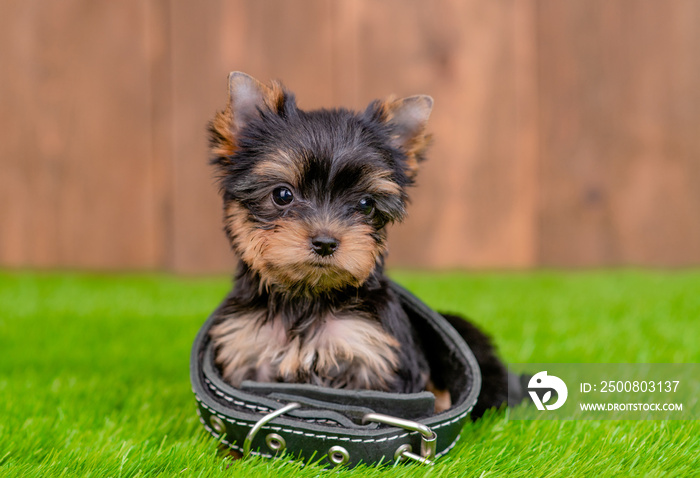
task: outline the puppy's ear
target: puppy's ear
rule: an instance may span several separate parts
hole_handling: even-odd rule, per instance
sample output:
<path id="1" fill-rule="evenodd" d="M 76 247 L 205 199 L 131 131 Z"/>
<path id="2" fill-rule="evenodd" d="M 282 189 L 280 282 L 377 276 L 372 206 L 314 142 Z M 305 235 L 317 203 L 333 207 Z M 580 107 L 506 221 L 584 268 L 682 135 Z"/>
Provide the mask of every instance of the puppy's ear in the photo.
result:
<path id="1" fill-rule="evenodd" d="M 400 99 L 391 98 L 384 101 L 371 103 L 367 110 L 377 119 L 383 122 L 389 127 L 390 139 L 392 146 L 403 151 L 407 159 L 407 174 L 414 179 L 418 169 L 418 163 L 424 159 L 424 155 L 430 142 L 431 137 L 426 131 L 426 125 L 433 106 L 433 99 L 426 95 L 417 95 Z"/>
<path id="2" fill-rule="evenodd" d="M 210 148 L 212 157 L 217 158 L 225 157 L 234 154 L 237 148 L 237 139 L 247 124 L 261 116 L 261 112 L 268 110 L 277 113 L 283 108 L 285 94 L 283 89 L 279 83 L 275 82 L 269 87 L 243 72 L 231 72 L 228 77 L 228 103 L 225 110 L 218 113 L 209 125 L 210 137 Z"/>

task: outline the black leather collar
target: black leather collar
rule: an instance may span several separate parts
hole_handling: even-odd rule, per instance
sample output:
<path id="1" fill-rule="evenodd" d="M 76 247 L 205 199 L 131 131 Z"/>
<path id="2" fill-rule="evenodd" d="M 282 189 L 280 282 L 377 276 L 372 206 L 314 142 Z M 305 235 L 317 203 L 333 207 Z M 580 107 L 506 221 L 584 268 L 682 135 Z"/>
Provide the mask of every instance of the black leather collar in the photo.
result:
<path id="1" fill-rule="evenodd" d="M 399 297 L 403 306 L 423 340 L 433 376 L 440 376 L 451 393 L 452 409 L 434 415 L 434 395 L 429 392 L 405 394 L 360 390 L 333 389 L 305 384 L 243 382 L 240 388 L 234 388 L 223 381 L 214 362 L 213 348 L 208 333 L 216 315 L 212 314 L 200 330 L 193 345 L 190 367 L 191 382 L 198 405 L 198 414 L 205 429 L 228 447 L 239 452 L 271 457 L 284 450 L 292 457 L 332 466 L 387 463 L 408 458 L 430 460 L 446 453 L 455 445 L 462 427 L 477 399 L 481 386 L 481 374 L 475 357 L 465 342 L 445 319 L 403 288 L 392 282 L 390 286 Z"/>

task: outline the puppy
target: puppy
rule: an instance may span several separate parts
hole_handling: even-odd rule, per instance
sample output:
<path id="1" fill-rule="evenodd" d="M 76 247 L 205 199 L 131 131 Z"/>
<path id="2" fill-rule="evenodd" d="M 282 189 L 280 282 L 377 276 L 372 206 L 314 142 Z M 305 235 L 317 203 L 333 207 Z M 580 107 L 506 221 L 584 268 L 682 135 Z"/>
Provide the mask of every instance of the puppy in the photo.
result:
<path id="1" fill-rule="evenodd" d="M 224 110 L 216 114 L 209 126 L 211 161 L 217 172 L 224 208 L 224 230 L 239 261 L 235 284 L 210 332 L 216 351 L 215 360 L 225 380 L 236 387 L 244 380 L 307 383 L 329 387 L 411 393 L 428 389 L 435 393 L 437 411 L 450 408 L 449 394 L 432 378 L 420 339 L 388 283 L 384 270 L 387 225 L 405 218 L 408 195 L 429 142 L 426 126 L 434 100 L 425 95 L 373 102 L 361 113 L 343 109 L 304 111 L 297 108 L 294 95 L 275 82 L 266 86 L 246 74 L 235 72 L 229 75 L 229 101 Z M 507 398 L 507 375 L 488 338 L 472 325 L 457 316 L 446 316 L 473 349 L 482 369 L 485 386 L 471 417 L 479 417 L 486 408 L 501 405 Z"/>

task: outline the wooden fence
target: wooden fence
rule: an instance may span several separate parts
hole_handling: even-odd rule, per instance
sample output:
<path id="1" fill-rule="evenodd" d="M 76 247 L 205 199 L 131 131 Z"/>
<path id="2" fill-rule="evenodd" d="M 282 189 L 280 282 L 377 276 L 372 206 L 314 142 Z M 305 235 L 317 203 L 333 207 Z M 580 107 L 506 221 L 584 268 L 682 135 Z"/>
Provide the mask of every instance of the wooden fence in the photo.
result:
<path id="1" fill-rule="evenodd" d="M 0 16 L 0 266 L 111 269 L 160 269 L 191 272 L 228 271 L 233 262 L 220 226 L 220 204 L 207 162 L 205 124 L 226 99 L 226 72 L 240 69 L 264 81 L 277 77 L 296 93 L 301 107 L 342 106 L 360 108 L 376 97 L 428 93 L 436 100 L 430 124 L 435 144 L 414 192 L 408 221 L 391 231 L 391 264 L 402 266 L 500 268 L 636 265 L 684 266 L 700 264 L 700 2 L 693 0 L 276 0 L 128 0 L 122 1 L 66 0 L 62 2 L 6 0 Z"/>

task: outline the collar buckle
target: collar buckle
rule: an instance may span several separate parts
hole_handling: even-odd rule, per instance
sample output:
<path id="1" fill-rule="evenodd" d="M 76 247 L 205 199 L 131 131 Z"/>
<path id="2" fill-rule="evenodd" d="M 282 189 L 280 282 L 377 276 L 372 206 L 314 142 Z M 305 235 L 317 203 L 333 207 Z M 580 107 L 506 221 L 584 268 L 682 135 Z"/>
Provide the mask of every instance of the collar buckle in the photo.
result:
<path id="1" fill-rule="evenodd" d="M 258 420 L 245 437 L 243 448 L 243 457 L 247 458 L 250 454 L 252 442 L 259 430 L 266 424 L 275 418 L 290 411 L 300 407 L 300 403 L 292 402 L 281 408 L 267 414 Z M 280 437 L 276 436 L 272 438 L 275 439 L 281 444 L 276 447 L 270 447 L 279 451 L 284 448 L 279 441 Z"/>
<path id="2" fill-rule="evenodd" d="M 403 461 L 407 458 L 430 466 L 434 465 L 434 460 L 436 452 L 437 434 L 429 427 L 421 423 L 387 415 L 375 413 L 368 413 L 363 418 L 362 423 L 375 422 L 397 427 L 416 432 L 421 433 L 421 448 L 420 455 L 413 453 L 410 445 L 402 445 L 396 451 L 394 458 Z"/>

